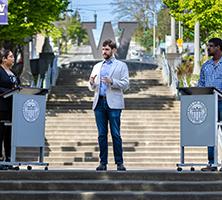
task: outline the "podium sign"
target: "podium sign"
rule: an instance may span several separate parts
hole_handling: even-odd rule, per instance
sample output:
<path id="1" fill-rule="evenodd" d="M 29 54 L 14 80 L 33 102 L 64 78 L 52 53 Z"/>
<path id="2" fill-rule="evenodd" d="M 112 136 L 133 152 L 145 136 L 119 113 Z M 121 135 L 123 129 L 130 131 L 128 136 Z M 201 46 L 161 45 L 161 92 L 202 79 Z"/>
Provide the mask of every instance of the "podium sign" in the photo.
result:
<path id="1" fill-rule="evenodd" d="M 12 133 L 13 137 L 12 146 L 29 147 L 33 147 L 44 146 L 44 142 L 45 120 L 45 111 L 46 103 L 45 96 L 37 95 L 32 95 L 14 94 L 13 97 L 13 108 L 12 125 L 13 123 L 12 129 Z"/>
<path id="2" fill-rule="evenodd" d="M 44 165 L 48 165 L 47 163 L 43 163 L 44 152 L 45 140 L 45 123 L 46 101 L 46 95 L 49 91 L 47 89 L 37 88 L 22 87 L 18 87 L 11 90 L 6 91 L 5 93 L 1 94 L 4 98 L 8 98 L 12 96 L 12 119 L 11 124 L 12 128 L 11 147 L 11 158 L 10 162 L 3 164 L 19 164 L 19 165 L 23 164 L 30 165 L 28 164 Z M 16 147 L 39 147 L 39 163 L 35 163 L 23 162 L 16 163 Z"/>
<path id="3" fill-rule="evenodd" d="M 215 136 L 216 128 L 215 123 L 217 120 L 217 115 L 214 114 L 217 113 L 216 102 L 216 96 L 214 95 L 183 95 L 185 96 L 181 96 L 181 116 L 180 120 L 181 126 L 181 145 L 184 146 L 214 146 L 215 144 Z"/>
<path id="4" fill-rule="evenodd" d="M 180 159 L 181 163 L 176 166 L 182 166 L 207 165 L 205 164 L 193 164 L 195 163 L 188 164 L 184 164 L 184 146 L 211 146 L 215 148 L 214 155 L 214 165 L 218 166 L 218 129 L 220 125 L 218 121 L 218 101 L 222 96 L 221 92 L 215 88 L 211 87 L 204 88 L 202 87 L 193 87 L 189 88 L 179 88 L 181 104 L 180 111 L 180 137 L 181 155 Z"/>

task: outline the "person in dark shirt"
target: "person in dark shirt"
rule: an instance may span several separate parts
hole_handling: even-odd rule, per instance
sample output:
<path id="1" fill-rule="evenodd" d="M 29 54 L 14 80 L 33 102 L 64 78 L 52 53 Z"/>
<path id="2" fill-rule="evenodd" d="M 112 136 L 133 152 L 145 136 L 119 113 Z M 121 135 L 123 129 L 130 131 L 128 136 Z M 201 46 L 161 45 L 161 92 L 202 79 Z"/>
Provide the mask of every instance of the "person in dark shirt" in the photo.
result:
<path id="1" fill-rule="evenodd" d="M 6 121 L 7 122 L 11 122 L 12 112 L 12 97 L 9 97 L 5 98 L 2 96 L 0 96 L 0 160 L 5 160 L 6 162 L 10 162 L 11 150 L 11 126 L 7 125 Z M 13 53 L 9 50 L 1 50 L 0 53 L 0 95 L 6 92 L 7 91 L 12 89 L 18 86 L 20 82 L 18 78 L 13 72 L 12 70 L 11 70 L 14 63 L 14 58 Z M 4 145 L 4 153 L 5 155 L 3 157 L 3 143 Z M 1 169 L 2 165 L 0 168 Z"/>

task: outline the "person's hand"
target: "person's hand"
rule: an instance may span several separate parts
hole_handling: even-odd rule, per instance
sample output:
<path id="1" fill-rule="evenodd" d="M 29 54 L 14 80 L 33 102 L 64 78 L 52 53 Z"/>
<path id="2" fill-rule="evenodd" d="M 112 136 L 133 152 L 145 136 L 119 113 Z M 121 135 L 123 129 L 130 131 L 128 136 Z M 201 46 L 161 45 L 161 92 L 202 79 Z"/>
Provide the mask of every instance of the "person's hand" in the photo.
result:
<path id="1" fill-rule="evenodd" d="M 92 86 L 95 82 L 95 79 L 97 75 L 90 77 L 90 80 L 89 81 Z"/>
<path id="2" fill-rule="evenodd" d="M 105 76 L 103 77 L 102 77 L 101 81 L 106 84 L 112 84 L 112 79 L 106 76 Z"/>

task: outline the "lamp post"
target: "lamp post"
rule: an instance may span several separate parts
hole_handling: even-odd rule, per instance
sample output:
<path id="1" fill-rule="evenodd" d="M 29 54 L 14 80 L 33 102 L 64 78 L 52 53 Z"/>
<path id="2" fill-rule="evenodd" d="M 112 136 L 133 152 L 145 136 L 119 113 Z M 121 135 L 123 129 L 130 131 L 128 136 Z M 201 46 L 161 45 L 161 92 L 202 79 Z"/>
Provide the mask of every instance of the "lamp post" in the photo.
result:
<path id="1" fill-rule="evenodd" d="M 176 29 L 175 31 L 176 27 L 175 29 L 176 25 L 175 22 L 175 18 L 171 16 L 171 42 L 168 53 L 176 53 L 177 49 L 176 48 L 176 38 L 175 40 L 176 36 L 176 31 L 175 33 Z"/>
<path id="2" fill-rule="evenodd" d="M 153 57 L 155 57 L 156 42 L 156 31 L 155 24 L 156 16 L 156 12 L 150 9 L 147 9 L 147 11 L 151 12 L 153 15 Z"/>
<path id="3" fill-rule="evenodd" d="M 198 21 L 195 22 L 195 27 L 194 42 L 194 67 L 193 74 L 199 74 L 200 72 L 200 22 Z"/>
<path id="4" fill-rule="evenodd" d="M 156 14 L 153 10 L 152 12 L 154 16 L 153 27 L 153 57 L 155 57 L 156 41 L 156 31 L 155 24 Z"/>

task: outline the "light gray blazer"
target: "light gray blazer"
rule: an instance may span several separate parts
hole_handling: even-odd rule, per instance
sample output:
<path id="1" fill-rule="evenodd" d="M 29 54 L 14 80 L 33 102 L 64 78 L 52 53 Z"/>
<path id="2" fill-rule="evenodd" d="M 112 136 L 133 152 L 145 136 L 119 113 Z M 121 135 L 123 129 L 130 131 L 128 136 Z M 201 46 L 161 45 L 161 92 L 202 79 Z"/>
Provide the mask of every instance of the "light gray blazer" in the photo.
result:
<path id="1" fill-rule="evenodd" d="M 123 91 L 127 89 L 129 86 L 129 74 L 127 65 L 124 62 L 114 59 L 109 73 L 109 77 L 112 78 L 113 84 L 108 86 L 107 90 L 106 95 L 108 106 L 112 109 L 122 109 L 125 107 L 123 95 Z M 99 98 L 100 78 L 100 72 L 102 65 L 104 61 L 101 61 L 94 66 L 92 71 L 90 77 L 94 77 L 96 74 L 95 82 L 92 86 L 90 83 L 88 84 L 89 90 L 94 91 L 94 99 L 92 109 L 94 110 L 97 104 Z"/>

